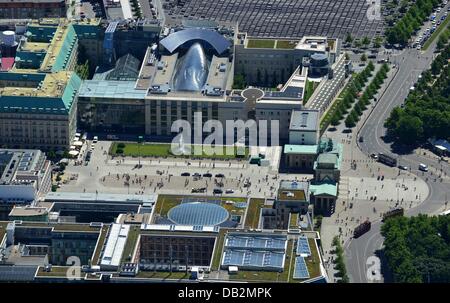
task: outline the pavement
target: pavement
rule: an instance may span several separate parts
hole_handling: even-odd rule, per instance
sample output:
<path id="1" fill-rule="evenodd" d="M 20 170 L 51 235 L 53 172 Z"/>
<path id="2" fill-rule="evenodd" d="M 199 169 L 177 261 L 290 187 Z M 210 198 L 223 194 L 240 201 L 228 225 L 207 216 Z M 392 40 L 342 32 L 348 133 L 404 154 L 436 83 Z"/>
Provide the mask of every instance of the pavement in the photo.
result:
<path id="1" fill-rule="evenodd" d="M 356 137 L 363 136 L 365 142 L 357 142 L 358 147 L 364 154 L 377 153 L 381 152 L 387 154 L 395 155 L 399 160 L 399 164 L 408 166 L 412 174 L 427 184 L 428 194 L 424 201 L 411 208 L 406 210 L 406 215 L 411 216 L 422 213 L 437 214 L 447 208 L 447 196 L 450 191 L 450 184 L 449 179 L 450 169 L 448 164 L 441 162 L 429 152 L 424 155 L 422 150 L 418 150 L 397 156 L 392 150 L 391 144 L 384 142 L 382 138 L 386 132 L 383 124 L 393 108 L 403 103 L 409 92 L 409 88 L 417 81 L 420 73 L 428 68 L 435 56 L 434 51 L 437 39 L 425 53 L 414 49 L 406 49 L 401 53 L 391 57 L 391 61 L 398 66 L 398 71 L 386 87 L 381 88 L 383 92 L 374 108 L 366 120 L 362 120 Z M 345 242 L 345 253 L 347 270 L 351 281 L 359 283 L 372 282 L 383 282 L 384 278 L 381 274 L 382 267 L 378 266 L 379 262 L 377 255 L 383 244 L 383 238 L 380 233 L 381 222 L 378 220 L 373 223 L 370 231 L 357 239 L 350 239 Z M 430 171 L 425 173 L 418 170 L 419 163 L 423 163 L 429 166 Z M 371 271 L 375 268 L 374 275 Z M 395 191 L 391 193 L 395 195 Z"/>
<path id="2" fill-rule="evenodd" d="M 65 171 L 66 183 L 61 185 L 58 191 L 80 192 L 100 192 L 131 194 L 150 194 L 156 192 L 160 194 L 192 194 L 192 188 L 206 187 L 207 191 L 202 195 L 213 195 L 214 188 L 220 188 L 224 191 L 224 196 L 239 197 L 274 198 L 280 180 L 300 180 L 311 179 L 313 175 L 301 174 L 280 174 L 271 166 L 263 167 L 250 164 L 244 160 L 219 161 L 207 160 L 187 160 L 179 158 L 147 158 L 119 157 L 113 158 L 107 154 L 111 144 L 111 141 L 100 141 L 96 143 L 90 160 L 87 165 L 83 158 L 92 143 L 88 141 L 83 147 L 78 161 L 71 160 Z M 202 177 L 197 180 L 191 175 L 195 174 L 211 173 L 213 178 Z M 276 148 L 266 154 L 266 157 L 275 157 L 279 156 L 280 151 Z M 225 174 L 225 178 L 214 178 L 217 173 Z M 186 172 L 191 173 L 189 177 L 180 176 Z M 247 180 L 252 184 L 247 187 L 243 187 Z M 274 159 L 270 161 L 274 166 L 278 161 Z M 225 193 L 229 188 L 234 192 Z M 139 162 L 142 166 L 139 169 Z"/>

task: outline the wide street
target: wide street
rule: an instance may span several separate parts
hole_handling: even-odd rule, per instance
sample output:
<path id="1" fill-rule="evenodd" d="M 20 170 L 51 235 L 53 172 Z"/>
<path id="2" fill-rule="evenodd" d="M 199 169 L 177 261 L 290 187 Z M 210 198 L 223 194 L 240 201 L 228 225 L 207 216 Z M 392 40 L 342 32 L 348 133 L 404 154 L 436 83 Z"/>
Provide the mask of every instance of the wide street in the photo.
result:
<path id="1" fill-rule="evenodd" d="M 411 87 L 418 79 L 421 72 L 429 68 L 433 58 L 437 38 L 426 52 L 422 52 L 415 49 L 407 49 L 398 55 L 391 57 L 391 62 L 398 66 L 398 72 L 389 83 L 373 110 L 359 131 L 357 137 L 363 136 L 365 142 L 358 142 L 359 149 L 367 155 L 374 153 L 394 154 L 391 149 L 391 144 L 383 141 L 386 130 L 383 125 L 393 108 L 402 104 L 407 96 Z M 408 166 L 412 172 L 427 183 L 429 190 L 429 194 L 423 203 L 406 211 L 406 215 L 416 215 L 420 213 L 437 214 L 445 209 L 450 186 L 448 179 L 450 168 L 448 164 L 439 160 L 429 152 L 425 152 L 417 151 L 396 156 L 399 160 L 399 164 Z M 346 266 L 351 282 L 382 282 L 384 278 L 378 279 L 377 269 L 374 276 L 371 271 L 376 267 L 370 267 L 376 263 L 371 256 L 375 256 L 377 251 L 383 246 L 383 238 L 380 234 L 381 221 L 372 222 L 371 230 L 359 238 L 348 241 L 345 246 Z M 431 169 L 426 174 L 418 170 L 418 165 L 423 162 Z"/>

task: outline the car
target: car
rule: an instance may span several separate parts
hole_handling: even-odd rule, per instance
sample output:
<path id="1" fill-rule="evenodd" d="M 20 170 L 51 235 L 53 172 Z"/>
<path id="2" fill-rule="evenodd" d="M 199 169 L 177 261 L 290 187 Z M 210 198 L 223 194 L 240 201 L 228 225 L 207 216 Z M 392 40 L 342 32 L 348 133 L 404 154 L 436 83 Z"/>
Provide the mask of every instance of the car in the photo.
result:
<path id="1" fill-rule="evenodd" d="M 404 165 L 400 165 L 397 167 L 401 170 L 408 170 L 408 167 Z"/>
<path id="2" fill-rule="evenodd" d="M 216 188 L 213 190 L 213 194 L 222 194 L 223 192 L 223 190 L 218 188 Z"/>
<path id="3" fill-rule="evenodd" d="M 98 136 L 94 136 L 93 139 L 93 143 L 97 143 L 98 141 Z"/>
<path id="4" fill-rule="evenodd" d="M 360 136 L 359 138 L 359 142 L 364 142 L 364 140 L 363 136 Z"/>
<path id="5" fill-rule="evenodd" d="M 190 176 L 190 173 L 188 172 L 184 172 L 180 175 L 186 177 Z"/>
<path id="6" fill-rule="evenodd" d="M 374 159 L 378 159 L 378 155 L 374 153 L 373 153 L 369 156 Z"/>
<path id="7" fill-rule="evenodd" d="M 229 194 L 233 194 L 234 192 L 234 190 L 232 189 L 226 189 L 225 193 Z"/>
<path id="8" fill-rule="evenodd" d="M 420 163 L 419 166 L 419 170 L 426 172 L 428 172 L 428 166 L 422 163 Z"/>
<path id="9" fill-rule="evenodd" d="M 201 176 L 201 174 L 199 173 L 194 173 L 192 176 L 196 178 L 200 178 Z"/>
<path id="10" fill-rule="evenodd" d="M 221 173 L 219 173 L 214 176 L 217 178 L 225 178 L 225 175 Z"/>
<path id="11" fill-rule="evenodd" d="M 204 172 L 203 177 L 211 178 L 212 176 L 212 174 L 210 173 L 205 173 Z"/>

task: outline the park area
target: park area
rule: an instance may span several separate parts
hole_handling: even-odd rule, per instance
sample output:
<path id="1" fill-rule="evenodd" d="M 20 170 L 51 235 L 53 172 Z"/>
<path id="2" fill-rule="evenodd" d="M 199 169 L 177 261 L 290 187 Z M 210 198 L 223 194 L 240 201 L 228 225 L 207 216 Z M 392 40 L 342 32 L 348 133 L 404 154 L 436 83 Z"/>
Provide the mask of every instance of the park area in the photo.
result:
<path id="1" fill-rule="evenodd" d="M 247 158 L 249 154 L 249 150 L 248 147 L 216 146 L 208 147 L 210 146 L 192 146 L 189 155 L 176 155 L 172 153 L 171 144 L 167 143 L 154 143 L 150 144 L 130 143 L 124 143 L 114 142 L 111 146 L 110 153 L 112 156 L 149 157 L 176 157 L 204 159 L 221 159 L 226 160 L 243 158 Z M 197 149 L 201 151 L 201 155 L 197 154 Z M 233 151 L 230 154 L 229 150 Z"/>

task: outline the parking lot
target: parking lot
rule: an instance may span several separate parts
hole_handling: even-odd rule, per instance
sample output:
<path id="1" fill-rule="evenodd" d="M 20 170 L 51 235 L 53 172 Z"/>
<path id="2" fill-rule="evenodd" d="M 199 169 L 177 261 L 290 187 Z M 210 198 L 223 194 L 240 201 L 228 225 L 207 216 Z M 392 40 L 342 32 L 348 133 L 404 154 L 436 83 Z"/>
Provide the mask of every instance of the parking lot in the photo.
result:
<path id="1" fill-rule="evenodd" d="M 185 0 L 181 1 L 169 0 L 164 0 L 163 4 L 165 8 L 166 20 L 168 25 L 180 23 L 182 18 L 207 19 L 222 22 L 238 22 L 239 30 L 254 36 L 299 37 L 306 35 L 323 35 L 338 38 L 344 38 L 349 32 L 355 37 L 372 37 L 383 32 L 383 22 L 379 20 L 369 20 L 366 15 L 369 7 L 367 1 L 327 0 L 221 0 L 214 1 L 206 0 Z"/>

